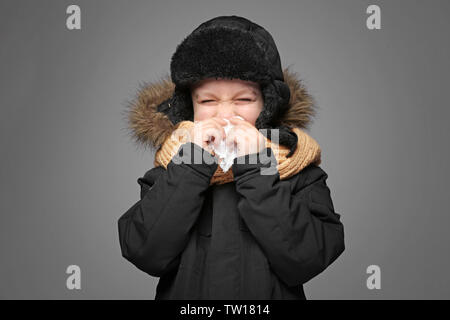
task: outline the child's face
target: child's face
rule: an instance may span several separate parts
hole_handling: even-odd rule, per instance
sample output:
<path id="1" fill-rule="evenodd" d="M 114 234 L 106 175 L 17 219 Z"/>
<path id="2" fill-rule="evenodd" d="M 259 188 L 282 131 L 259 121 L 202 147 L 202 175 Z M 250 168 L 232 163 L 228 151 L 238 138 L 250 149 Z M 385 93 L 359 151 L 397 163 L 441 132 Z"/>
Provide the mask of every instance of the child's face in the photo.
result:
<path id="1" fill-rule="evenodd" d="M 221 79 L 210 78 L 197 82 L 191 89 L 191 94 L 194 110 L 194 121 L 200 121 L 214 117 L 219 117 L 228 119 L 234 116 L 240 116 L 245 120 L 254 125 L 256 120 L 260 113 L 263 107 L 263 98 L 261 93 L 259 84 L 254 82 L 237 79 Z"/>

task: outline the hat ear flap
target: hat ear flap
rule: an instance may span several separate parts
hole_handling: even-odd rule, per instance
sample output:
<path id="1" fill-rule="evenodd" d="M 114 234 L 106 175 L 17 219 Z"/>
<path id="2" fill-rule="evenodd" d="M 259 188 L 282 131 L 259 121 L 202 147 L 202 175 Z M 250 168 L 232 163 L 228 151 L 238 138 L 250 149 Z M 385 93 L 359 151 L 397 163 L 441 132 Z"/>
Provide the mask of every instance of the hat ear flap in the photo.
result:
<path id="1" fill-rule="evenodd" d="M 279 129 L 279 144 L 287 147 L 291 150 L 286 157 L 290 157 L 294 152 L 296 150 L 298 138 L 296 134 L 291 129 L 284 125 L 279 125 L 279 121 L 284 114 L 289 108 L 290 104 L 289 104 L 291 95 L 289 86 L 284 81 L 276 80 L 262 86 L 261 84 L 264 101 L 263 109 L 256 120 L 255 125 L 257 129 Z M 267 135 L 266 138 L 271 139 L 271 135 L 270 130 L 266 130 Z"/>
<path id="2" fill-rule="evenodd" d="M 282 124 L 279 128 L 278 126 L 279 132 L 279 139 L 280 145 L 283 145 L 289 148 L 290 152 L 286 155 L 286 157 L 290 157 L 295 151 L 297 147 L 298 139 L 297 135 L 289 128 L 283 125 Z"/>
<path id="3" fill-rule="evenodd" d="M 270 127 L 270 124 L 277 123 L 283 114 L 287 111 L 289 107 L 290 95 L 290 89 L 288 85 L 283 81 L 275 80 L 265 85 L 261 85 L 262 89 L 261 89 L 264 101 L 263 109 L 257 119 L 255 123 L 255 128 L 265 128 Z"/>
<path id="4" fill-rule="evenodd" d="M 191 97 L 190 92 L 188 89 L 181 90 L 175 89 L 173 95 L 168 99 L 164 101 L 157 107 L 157 111 L 166 114 L 171 122 L 175 125 L 180 122 L 187 120 L 194 121 L 194 117 L 193 106 Z"/>
<path id="5" fill-rule="evenodd" d="M 281 113 L 284 113 L 288 108 L 291 94 L 290 92 L 290 88 L 286 82 L 278 80 L 274 80 L 273 84 L 274 84 L 275 89 L 278 94 L 280 98 L 280 103 L 279 108 Z"/>

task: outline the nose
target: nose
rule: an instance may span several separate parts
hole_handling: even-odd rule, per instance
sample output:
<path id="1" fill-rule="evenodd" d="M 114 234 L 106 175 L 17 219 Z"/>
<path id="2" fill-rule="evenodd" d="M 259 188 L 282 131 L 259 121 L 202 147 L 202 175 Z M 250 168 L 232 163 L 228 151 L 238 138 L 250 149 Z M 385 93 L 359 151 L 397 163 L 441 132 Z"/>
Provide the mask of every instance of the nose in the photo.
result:
<path id="1" fill-rule="evenodd" d="M 223 102 L 219 107 L 218 114 L 217 112 L 217 117 L 223 118 L 228 120 L 233 117 L 237 115 L 236 114 L 234 110 L 233 104 L 228 102 Z"/>

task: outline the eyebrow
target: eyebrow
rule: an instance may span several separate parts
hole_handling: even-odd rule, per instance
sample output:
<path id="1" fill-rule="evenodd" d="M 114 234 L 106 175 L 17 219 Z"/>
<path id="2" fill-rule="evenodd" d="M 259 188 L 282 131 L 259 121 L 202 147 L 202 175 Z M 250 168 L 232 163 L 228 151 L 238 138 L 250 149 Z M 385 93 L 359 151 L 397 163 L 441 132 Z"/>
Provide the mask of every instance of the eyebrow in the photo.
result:
<path id="1" fill-rule="evenodd" d="M 235 96 L 239 95 L 243 93 L 248 93 L 248 91 L 249 89 L 245 89 L 238 91 L 235 95 Z M 211 95 L 215 97 L 215 94 L 212 92 L 208 91 L 204 91 L 203 94 L 207 95 Z M 256 97 L 258 95 L 256 91 L 254 89 L 250 89 L 250 90 L 252 94 L 253 93 Z M 195 98 L 198 98 L 199 96 L 200 95 L 196 93 L 195 96 Z"/>

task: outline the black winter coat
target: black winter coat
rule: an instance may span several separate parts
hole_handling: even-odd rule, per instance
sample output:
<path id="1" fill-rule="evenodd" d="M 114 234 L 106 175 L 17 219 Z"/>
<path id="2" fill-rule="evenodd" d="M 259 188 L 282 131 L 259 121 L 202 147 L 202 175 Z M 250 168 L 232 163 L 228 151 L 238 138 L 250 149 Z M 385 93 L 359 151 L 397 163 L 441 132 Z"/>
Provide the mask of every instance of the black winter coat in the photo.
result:
<path id="1" fill-rule="evenodd" d="M 122 255 L 139 269 L 154 277 L 160 277 L 154 299 L 306 299 L 303 284 L 323 271 L 344 251 L 344 231 L 339 214 L 335 213 L 329 189 L 326 183 L 327 175 L 318 165 L 311 164 L 295 175 L 285 180 L 280 180 L 279 175 L 260 175 L 260 168 L 269 165 L 258 158 L 258 163 L 252 165 L 247 160 L 244 165 L 236 158 L 232 167 L 234 182 L 210 186 L 210 180 L 218 166 L 217 161 L 212 164 L 175 163 L 171 160 L 166 169 L 160 166 L 149 170 L 137 181 L 141 187 L 140 199 L 117 221 Z M 192 158 L 196 152 L 204 152 L 211 157 L 209 153 L 194 143 L 187 143 L 179 149 L 177 156 L 181 157 L 184 150 L 190 150 Z M 268 148 L 263 152 L 268 152 L 274 162 L 273 152 Z"/>

